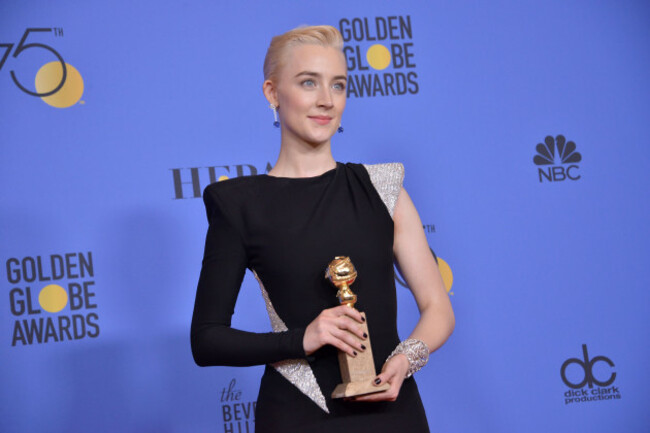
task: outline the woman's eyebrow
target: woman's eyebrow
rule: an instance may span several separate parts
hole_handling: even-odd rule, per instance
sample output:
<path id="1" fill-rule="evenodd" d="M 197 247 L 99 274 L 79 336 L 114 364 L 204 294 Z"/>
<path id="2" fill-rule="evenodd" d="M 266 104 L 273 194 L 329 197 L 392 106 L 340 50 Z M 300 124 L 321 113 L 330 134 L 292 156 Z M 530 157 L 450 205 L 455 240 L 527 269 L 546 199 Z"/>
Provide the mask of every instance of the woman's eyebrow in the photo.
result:
<path id="1" fill-rule="evenodd" d="M 300 72 L 294 77 L 298 77 L 303 75 L 310 76 L 319 77 L 322 75 L 320 74 L 315 72 L 307 71 L 303 71 L 301 72 Z"/>
<path id="2" fill-rule="evenodd" d="M 298 73 L 295 77 L 306 76 L 314 77 L 319 78 L 322 76 L 320 73 L 309 71 L 303 71 Z M 347 77 L 344 75 L 338 75 L 332 78 L 335 80 L 346 80 L 347 82 Z"/>

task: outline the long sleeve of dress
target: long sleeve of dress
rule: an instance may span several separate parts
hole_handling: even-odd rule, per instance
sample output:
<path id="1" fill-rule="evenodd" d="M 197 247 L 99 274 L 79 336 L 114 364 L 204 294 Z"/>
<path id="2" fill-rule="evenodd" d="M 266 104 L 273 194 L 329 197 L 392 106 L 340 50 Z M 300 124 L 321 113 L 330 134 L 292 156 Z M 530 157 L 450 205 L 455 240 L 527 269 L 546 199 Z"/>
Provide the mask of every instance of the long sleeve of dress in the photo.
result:
<path id="1" fill-rule="evenodd" d="M 229 217 L 227 202 L 221 198 L 218 192 L 218 185 L 214 184 L 205 188 L 203 196 L 209 223 L 205 245 L 204 255 L 197 289 L 191 328 L 191 344 L 194 360 L 200 366 L 222 365 L 243 366 L 271 363 L 286 359 L 305 358 L 303 344 L 304 328 L 275 333 L 257 333 L 243 331 L 231 328 L 231 320 L 239 291 L 248 263 L 247 255 L 242 235 Z"/>

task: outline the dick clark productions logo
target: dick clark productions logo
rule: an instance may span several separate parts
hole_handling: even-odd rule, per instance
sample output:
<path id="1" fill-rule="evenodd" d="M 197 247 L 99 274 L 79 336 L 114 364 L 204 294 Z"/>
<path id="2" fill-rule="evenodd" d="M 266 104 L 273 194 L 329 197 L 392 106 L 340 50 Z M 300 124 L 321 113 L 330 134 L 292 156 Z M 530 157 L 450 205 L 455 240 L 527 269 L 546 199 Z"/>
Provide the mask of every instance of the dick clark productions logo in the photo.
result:
<path id="1" fill-rule="evenodd" d="M 578 172 L 579 168 L 577 163 L 581 161 L 582 157 L 580 153 L 576 151 L 576 144 L 572 141 L 567 141 L 563 135 L 558 135 L 554 138 L 550 135 L 545 138 L 544 143 L 537 144 L 536 149 L 537 153 L 532 160 L 538 167 L 538 172 L 539 182 L 558 182 L 566 180 L 576 181 L 582 177 Z"/>
<path id="2" fill-rule="evenodd" d="M 605 400 L 620 399 L 621 395 L 618 386 L 611 386 L 614 382 L 616 378 L 616 372 L 612 370 L 615 365 L 610 358 L 601 355 L 590 358 L 588 352 L 586 343 L 582 345 L 583 358 L 570 358 L 564 361 L 560 370 L 561 379 L 569 389 L 564 394 L 565 404 Z M 598 377 L 594 371 L 595 369 L 598 373 Z"/>

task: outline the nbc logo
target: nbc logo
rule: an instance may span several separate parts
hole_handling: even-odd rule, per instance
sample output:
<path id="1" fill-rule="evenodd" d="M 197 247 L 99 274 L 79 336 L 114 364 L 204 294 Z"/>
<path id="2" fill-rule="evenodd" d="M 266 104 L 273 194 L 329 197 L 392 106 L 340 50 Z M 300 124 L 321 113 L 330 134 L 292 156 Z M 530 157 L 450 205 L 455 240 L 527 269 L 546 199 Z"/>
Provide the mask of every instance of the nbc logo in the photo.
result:
<path id="1" fill-rule="evenodd" d="M 537 153 L 532 160 L 538 167 L 538 172 L 539 182 L 541 183 L 545 180 L 549 182 L 556 182 L 568 179 L 575 181 L 580 179 L 581 175 L 576 173 L 580 167 L 576 164 L 581 161 L 582 157 L 580 153 L 576 151 L 576 144 L 572 141 L 567 141 L 563 135 L 558 135 L 554 138 L 548 135 L 542 143 L 537 144 L 536 149 Z"/>

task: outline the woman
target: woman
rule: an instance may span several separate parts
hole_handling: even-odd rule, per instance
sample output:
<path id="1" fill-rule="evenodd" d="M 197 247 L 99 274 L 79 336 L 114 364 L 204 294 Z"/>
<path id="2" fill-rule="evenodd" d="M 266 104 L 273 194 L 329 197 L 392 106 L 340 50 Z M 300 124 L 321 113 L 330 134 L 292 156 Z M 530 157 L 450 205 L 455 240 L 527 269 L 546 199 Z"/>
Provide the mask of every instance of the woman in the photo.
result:
<path id="1" fill-rule="evenodd" d="M 265 61 L 263 91 L 275 114 L 275 125 L 281 127 L 281 143 L 278 161 L 267 175 L 238 178 L 209 185 L 203 193 L 209 222 L 202 268 L 198 286 L 191 332 L 192 351 L 197 365 L 266 365 L 257 402 L 256 432 L 296 431 L 329 432 L 338 427 L 348 431 L 428 431 L 427 421 L 412 373 L 424 364 L 430 353 L 442 345 L 454 328 L 453 312 L 434 259 L 430 251 L 416 209 L 402 186 L 403 170 L 401 164 L 366 165 L 335 162 L 331 152 L 331 138 L 339 128 L 346 101 L 347 74 L 341 34 L 331 26 L 300 27 L 272 39 Z M 332 390 L 341 380 L 336 349 L 355 357 L 366 349 L 367 336 L 360 328 L 363 319 L 359 310 L 367 313 L 375 365 L 382 368 L 373 383 L 377 386 L 388 383 L 388 390 L 347 399 L 331 399 Z M 260 283 L 274 333 L 251 333 L 230 328 L 237 293 L 247 268 L 251 270 Z M 400 343 L 396 327 L 396 294 L 393 270 L 394 258 L 413 293 L 421 315 L 408 340 Z M 337 304 L 336 290 L 324 277 L 324 270 L 335 256 L 350 256 L 359 274 L 352 288 L 358 296 L 358 310 Z"/>

